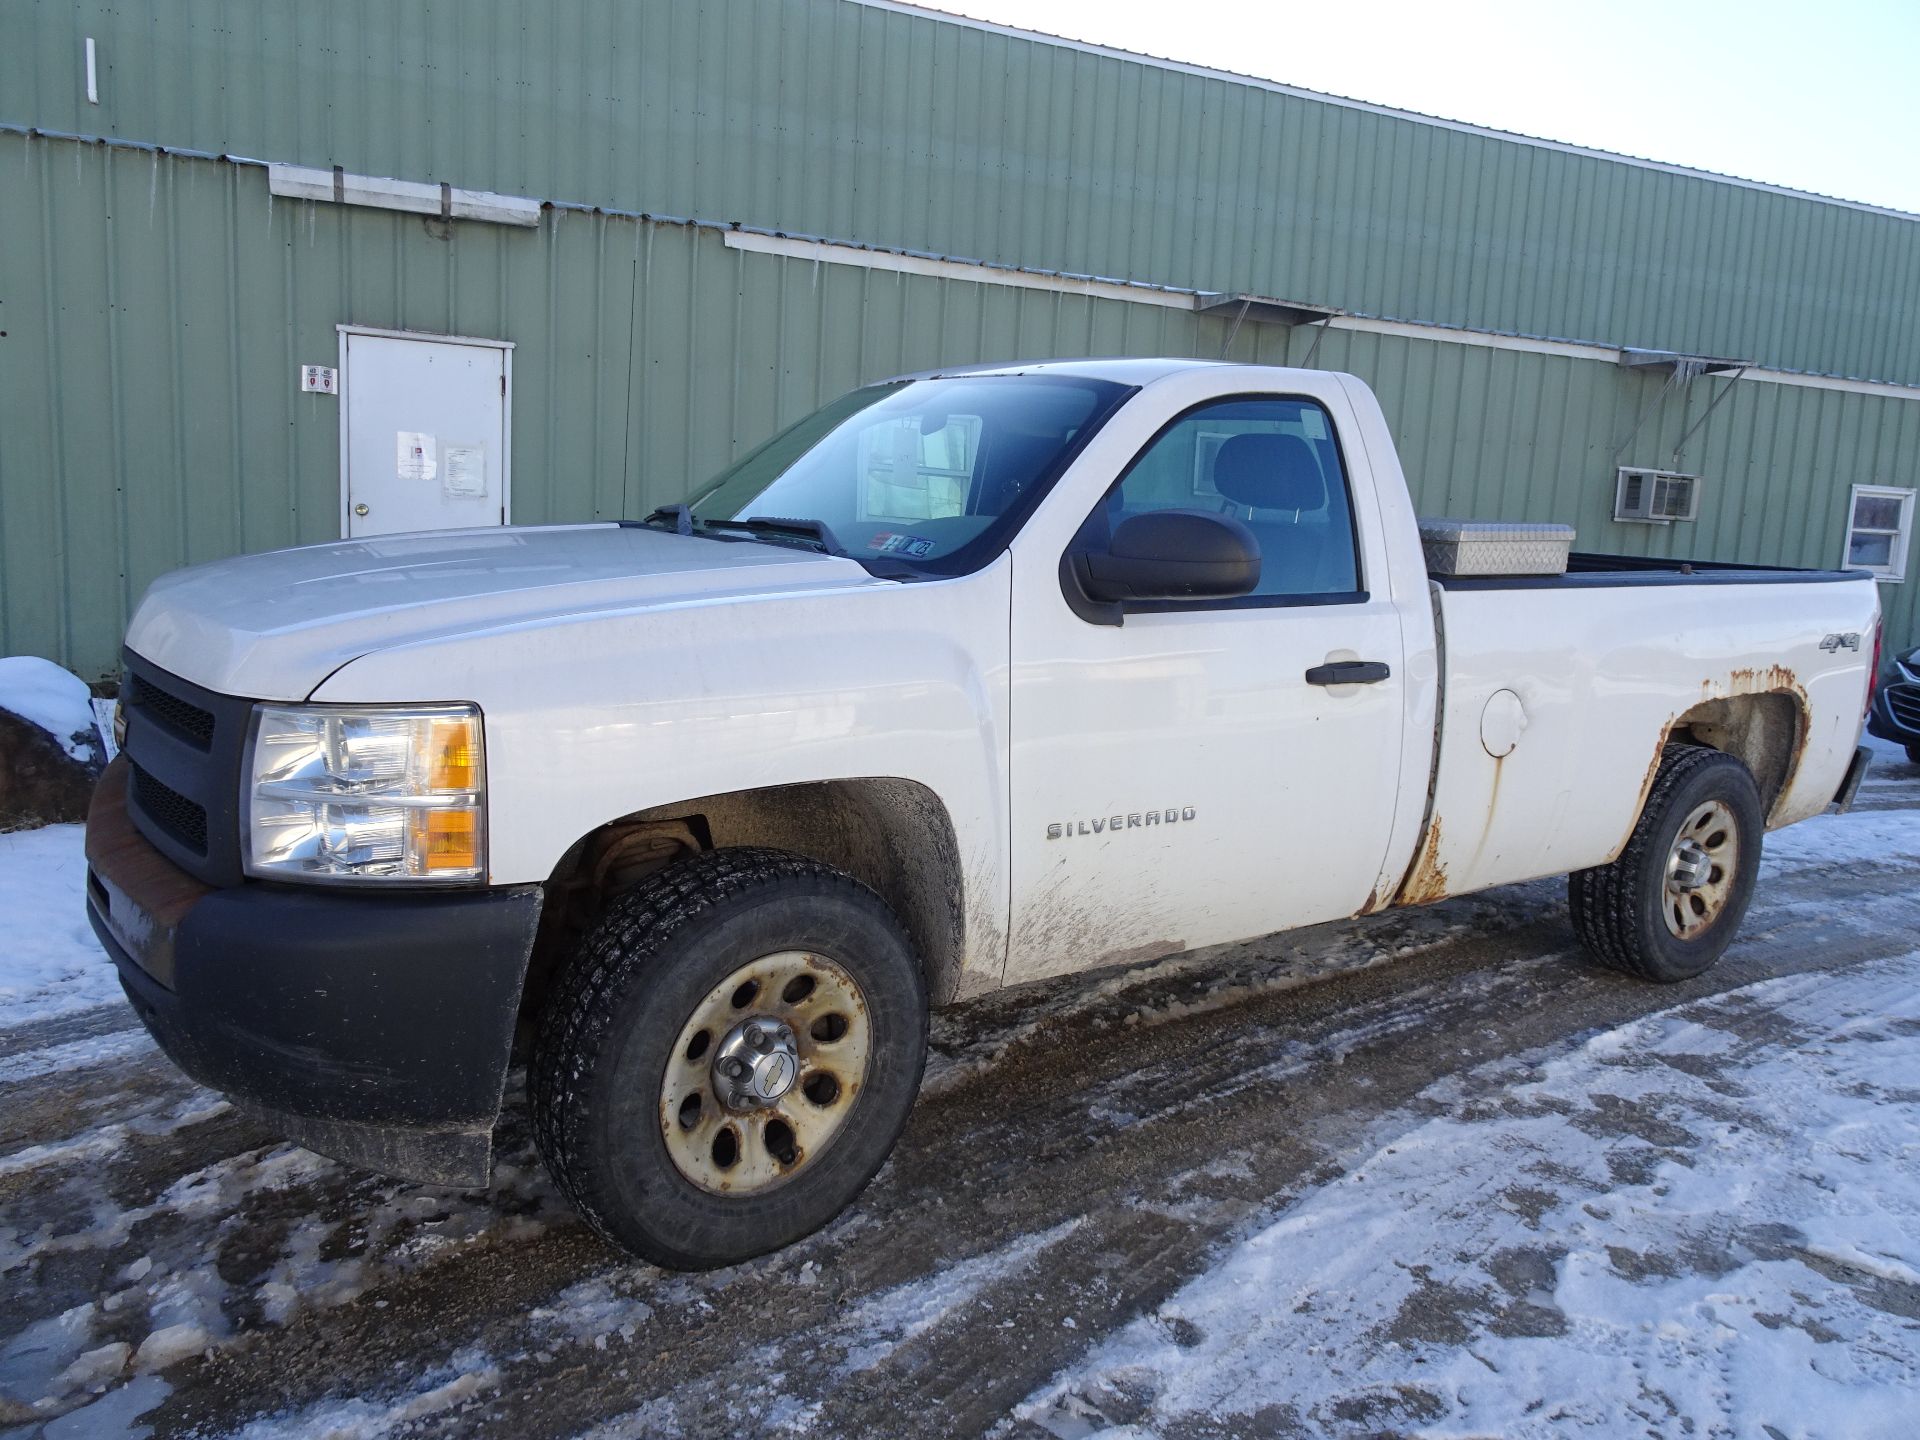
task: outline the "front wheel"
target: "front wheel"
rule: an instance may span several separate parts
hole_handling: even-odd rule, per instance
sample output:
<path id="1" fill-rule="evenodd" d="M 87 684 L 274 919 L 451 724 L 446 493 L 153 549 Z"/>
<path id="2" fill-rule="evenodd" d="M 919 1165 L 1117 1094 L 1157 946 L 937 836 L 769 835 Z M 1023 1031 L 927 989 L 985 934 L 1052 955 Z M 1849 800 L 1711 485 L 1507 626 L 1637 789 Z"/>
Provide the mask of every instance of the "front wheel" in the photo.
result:
<path id="1" fill-rule="evenodd" d="M 537 1144 L 560 1188 L 602 1236 L 634 1254 L 671 1268 L 698 1269 L 731 1264 L 793 1242 L 828 1222 L 856 1197 L 885 1160 L 910 1113 L 924 1064 L 927 1006 L 920 966 L 895 916 L 875 892 L 830 867 L 782 851 L 733 849 L 709 852 L 669 867 L 616 897 L 559 980 L 547 1004 L 529 1071 Z"/>
<path id="2" fill-rule="evenodd" d="M 1920 744 L 1909 744 L 1904 747 L 1908 761 L 1913 764 L 1920 765 Z"/>
<path id="3" fill-rule="evenodd" d="M 1759 864 L 1764 827 L 1759 790 L 1746 766 L 1733 756 L 1704 747 L 1677 744 L 1667 747 L 1639 820 L 1620 856 L 1613 863 L 1574 873 L 1569 880 L 1570 910 L 1581 944 L 1597 961 L 1640 978 L 1671 984 L 1701 974 L 1719 959 L 1733 938 L 1750 903 Z"/>

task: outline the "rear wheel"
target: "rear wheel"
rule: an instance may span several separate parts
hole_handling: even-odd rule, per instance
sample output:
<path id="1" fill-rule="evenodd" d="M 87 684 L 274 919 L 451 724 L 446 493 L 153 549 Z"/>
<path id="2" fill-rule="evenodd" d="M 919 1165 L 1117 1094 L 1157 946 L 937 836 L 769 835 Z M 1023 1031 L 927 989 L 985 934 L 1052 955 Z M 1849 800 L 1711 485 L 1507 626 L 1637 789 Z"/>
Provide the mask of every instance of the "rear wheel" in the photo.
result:
<path id="1" fill-rule="evenodd" d="M 1745 764 L 1727 754 L 1695 745 L 1668 746 L 1638 822 L 1622 854 L 1611 864 L 1574 873 L 1569 880 L 1570 910 L 1583 947 L 1600 962 L 1643 979 L 1671 983 L 1701 974 L 1724 954 L 1748 908 L 1758 867 L 1764 828 L 1759 791 Z"/>
<path id="2" fill-rule="evenodd" d="M 871 890 L 832 868 L 780 851 L 738 849 L 709 852 L 669 867 L 615 898 L 549 997 L 529 1076 L 537 1142 L 558 1185 L 598 1232 L 626 1250 L 670 1268 L 697 1269 L 733 1263 L 798 1240 L 836 1216 L 885 1161 L 911 1109 L 925 1057 L 926 1001 L 919 963 L 891 910 Z"/>

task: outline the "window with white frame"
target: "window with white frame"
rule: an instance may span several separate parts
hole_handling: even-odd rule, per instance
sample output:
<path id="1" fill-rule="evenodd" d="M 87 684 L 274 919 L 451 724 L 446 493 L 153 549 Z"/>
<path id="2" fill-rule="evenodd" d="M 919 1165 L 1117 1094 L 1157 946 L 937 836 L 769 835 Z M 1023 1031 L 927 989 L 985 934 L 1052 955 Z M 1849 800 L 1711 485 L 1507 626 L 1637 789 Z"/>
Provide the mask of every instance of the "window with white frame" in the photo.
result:
<path id="1" fill-rule="evenodd" d="M 1864 569 L 1883 579 L 1899 581 L 1905 578 L 1916 491 L 1906 488 L 1857 485 L 1852 488 L 1844 565 L 1849 568 Z"/>

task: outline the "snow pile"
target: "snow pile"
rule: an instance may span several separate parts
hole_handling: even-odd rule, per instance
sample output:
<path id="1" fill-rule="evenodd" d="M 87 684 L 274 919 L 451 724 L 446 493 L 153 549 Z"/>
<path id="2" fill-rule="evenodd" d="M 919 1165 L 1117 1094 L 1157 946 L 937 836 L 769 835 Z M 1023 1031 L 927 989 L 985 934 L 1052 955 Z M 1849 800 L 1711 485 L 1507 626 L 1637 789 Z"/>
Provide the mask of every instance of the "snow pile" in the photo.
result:
<path id="1" fill-rule="evenodd" d="M 1442 1081 L 1422 1098 L 1433 1118 L 1400 1133 L 1226 1255 L 1152 1314 L 1133 1323 L 1020 1407 L 1022 1416 L 1058 1437 L 1147 1435 L 1244 1424 L 1280 1432 L 1540 1435 L 1645 1433 L 1894 1435 L 1910 1433 L 1920 1345 L 1912 1319 L 1920 1292 L 1920 951 L 1890 964 L 1766 981 L 1603 1033 L 1569 1056 L 1529 1071 L 1524 1061 L 1501 1061 L 1508 1087 L 1497 1106 L 1460 1098 L 1486 1088 Z"/>
<path id="2" fill-rule="evenodd" d="M 0 834 L 0 917 L 5 917 L 4 939 L 0 939 L 0 1028 L 19 1026 L 75 1011 L 118 1002 L 121 994 L 114 969 L 86 920 L 84 894 L 86 867 L 82 826 L 60 825 Z M 29 1078 L 24 1075 L 6 1075 L 9 1080 Z"/>
<path id="3" fill-rule="evenodd" d="M 0 709 L 7 710 L 54 736 L 74 760 L 86 761 L 91 758 L 94 718 L 89 687 L 74 675 L 50 661 L 34 656 L 0 657 Z"/>

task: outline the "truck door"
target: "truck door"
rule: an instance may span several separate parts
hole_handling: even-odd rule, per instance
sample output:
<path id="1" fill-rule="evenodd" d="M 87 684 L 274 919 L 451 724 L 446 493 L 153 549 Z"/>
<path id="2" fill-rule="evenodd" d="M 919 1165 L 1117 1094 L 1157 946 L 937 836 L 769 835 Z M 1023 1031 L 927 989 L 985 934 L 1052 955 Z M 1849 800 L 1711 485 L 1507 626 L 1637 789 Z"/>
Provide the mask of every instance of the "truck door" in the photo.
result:
<path id="1" fill-rule="evenodd" d="M 1366 904 L 1385 859 L 1400 784 L 1404 692 L 1401 625 L 1389 591 L 1372 489 L 1352 483 L 1339 429 L 1352 415 L 1336 386 L 1319 399 L 1256 395 L 1210 400 L 1173 418 L 1143 447 L 1097 505 L 1109 526 L 1130 515 L 1163 508 L 1214 509 L 1244 521 L 1261 544 L 1262 576 L 1254 593 L 1234 600 L 1130 605 L 1120 626 L 1083 620 L 1065 601 L 1056 538 L 1049 556 L 1016 553 L 1012 630 L 1011 798 L 1013 877 L 1008 982 L 1248 937 L 1352 914 Z"/>

